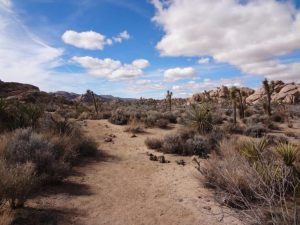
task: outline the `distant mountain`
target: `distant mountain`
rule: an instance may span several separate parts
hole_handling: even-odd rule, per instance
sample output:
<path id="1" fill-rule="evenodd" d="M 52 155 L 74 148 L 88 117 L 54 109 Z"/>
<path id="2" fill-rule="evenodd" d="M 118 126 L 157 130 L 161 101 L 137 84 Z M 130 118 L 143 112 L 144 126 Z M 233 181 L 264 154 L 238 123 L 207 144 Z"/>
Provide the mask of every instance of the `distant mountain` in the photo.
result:
<path id="1" fill-rule="evenodd" d="M 92 99 L 85 94 L 80 95 L 80 94 L 69 92 L 63 91 L 51 92 L 49 93 L 41 91 L 38 87 L 28 84 L 19 83 L 15 82 L 4 82 L 0 80 L 0 98 L 7 98 L 14 99 L 31 102 L 47 102 L 55 100 L 59 98 L 62 98 L 68 101 L 81 101 L 87 103 L 92 103 Z M 115 101 L 132 101 L 136 99 L 115 97 L 111 95 L 96 95 L 95 93 L 95 97 L 102 101 L 106 102 Z"/>
<path id="2" fill-rule="evenodd" d="M 15 82 L 6 82 L 0 81 L 0 98 L 7 98 L 7 97 L 23 95 L 24 93 L 33 92 L 38 92 L 40 91 L 38 87 L 32 85 L 19 83 Z"/>
<path id="3" fill-rule="evenodd" d="M 73 101 L 77 99 L 80 95 L 75 93 L 63 91 L 59 91 L 55 92 L 51 92 L 50 94 L 56 97 L 63 97 L 68 100 L 71 101 Z"/>

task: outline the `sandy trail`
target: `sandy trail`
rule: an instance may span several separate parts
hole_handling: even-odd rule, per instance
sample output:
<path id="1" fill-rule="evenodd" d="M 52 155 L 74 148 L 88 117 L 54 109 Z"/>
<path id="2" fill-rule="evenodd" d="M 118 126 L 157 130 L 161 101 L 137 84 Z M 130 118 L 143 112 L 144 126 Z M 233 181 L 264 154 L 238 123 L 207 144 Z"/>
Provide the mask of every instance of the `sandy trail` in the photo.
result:
<path id="1" fill-rule="evenodd" d="M 190 157 L 184 157 L 165 155 L 172 163 L 166 164 L 150 161 L 145 152 L 153 152 L 144 146 L 144 141 L 148 136 L 161 137 L 168 133 L 174 131 L 157 129 L 148 129 L 146 134 L 138 134 L 136 138 L 131 138 L 129 133 L 124 132 L 124 127 L 111 124 L 104 120 L 99 121 L 86 121 L 82 123 L 84 130 L 99 143 L 101 150 L 108 155 L 103 161 L 96 161 L 90 162 L 83 166 L 75 168 L 75 174 L 69 178 L 66 183 L 57 189 L 46 191 L 45 195 L 31 201 L 31 207 L 47 210 L 52 209 L 59 212 L 64 216 L 58 218 L 58 225 L 76 224 L 81 225 L 187 225 L 213 225 L 226 224 L 230 225 L 241 224 L 234 218 L 222 213 L 220 206 L 214 201 L 211 191 L 202 187 L 199 178 L 199 174 L 194 167 Z M 110 134 L 116 135 L 112 142 L 104 142 L 104 137 Z M 183 159 L 187 162 L 187 166 L 179 166 L 174 161 L 179 159 Z"/>

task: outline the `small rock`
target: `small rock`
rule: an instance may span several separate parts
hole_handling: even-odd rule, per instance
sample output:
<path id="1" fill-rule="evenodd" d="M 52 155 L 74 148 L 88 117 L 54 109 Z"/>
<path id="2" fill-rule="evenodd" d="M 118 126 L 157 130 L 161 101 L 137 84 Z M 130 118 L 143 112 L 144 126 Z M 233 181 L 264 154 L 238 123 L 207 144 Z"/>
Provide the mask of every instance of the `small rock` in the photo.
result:
<path id="1" fill-rule="evenodd" d="M 134 133 L 133 135 L 132 133 L 131 138 L 133 138 L 137 137 Z"/>
<path id="2" fill-rule="evenodd" d="M 181 159 L 182 160 L 178 160 L 175 162 L 179 165 L 185 166 L 186 165 L 185 161 Z"/>
<path id="3" fill-rule="evenodd" d="M 107 137 L 103 140 L 106 142 L 112 142 L 112 138 L 111 137 Z"/>
<path id="4" fill-rule="evenodd" d="M 150 154 L 149 157 L 150 160 L 153 161 L 157 161 L 158 159 L 156 158 L 158 157 L 152 154 Z"/>
<path id="5" fill-rule="evenodd" d="M 211 207 L 209 206 L 204 206 L 203 208 L 207 210 L 211 210 Z"/>

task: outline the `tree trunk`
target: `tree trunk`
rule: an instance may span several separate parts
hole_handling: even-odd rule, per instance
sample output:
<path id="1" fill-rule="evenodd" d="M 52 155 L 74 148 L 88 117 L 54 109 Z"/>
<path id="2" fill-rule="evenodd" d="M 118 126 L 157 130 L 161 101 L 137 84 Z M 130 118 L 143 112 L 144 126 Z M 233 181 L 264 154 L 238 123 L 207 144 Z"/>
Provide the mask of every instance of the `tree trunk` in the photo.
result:
<path id="1" fill-rule="evenodd" d="M 234 125 L 236 125 L 236 100 L 234 100 L 233 102 L 233 106 L 234 120 Z"/>

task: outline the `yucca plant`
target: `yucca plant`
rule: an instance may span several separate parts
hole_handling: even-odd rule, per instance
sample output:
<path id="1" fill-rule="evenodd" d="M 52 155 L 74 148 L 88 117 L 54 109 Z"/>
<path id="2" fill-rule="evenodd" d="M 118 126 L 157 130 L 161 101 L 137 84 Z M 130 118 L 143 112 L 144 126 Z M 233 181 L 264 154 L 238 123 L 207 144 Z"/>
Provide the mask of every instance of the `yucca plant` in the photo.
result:
<path id="1" fill-rule="evenodd" d="M 195 127 L 200 134 L 206 134 L 213 130 L 212 119 L 212 117 L 210 108 L 207 103 L 202 103 L 200 104 L 195 104 L 191 105 L 191 107 L 188 113 L 188 118 L 191 123 L 192 126 Z"/>
<path id="2" fill-rule="evenodd" d="M 250 162 L 255 162 L 259 160 L 260 156 L 265 149 L 266 149 L 268 145 L 268 141 L 264 138 L 259 141 L 251 141 L 249 140 L 241 142 L 240 147 L 239 145 L 239 150 L 243 156 L 247 158 Z"/>
<path id="3" fill-rule="evenodd" d="M 278 152 L 284 162 L 287 166 L 293 166 L 293 165 L 299 158 L 299 149 L 295 146 L 290 143 L 279 143 L 276 147 L 276 152 Z"/>

